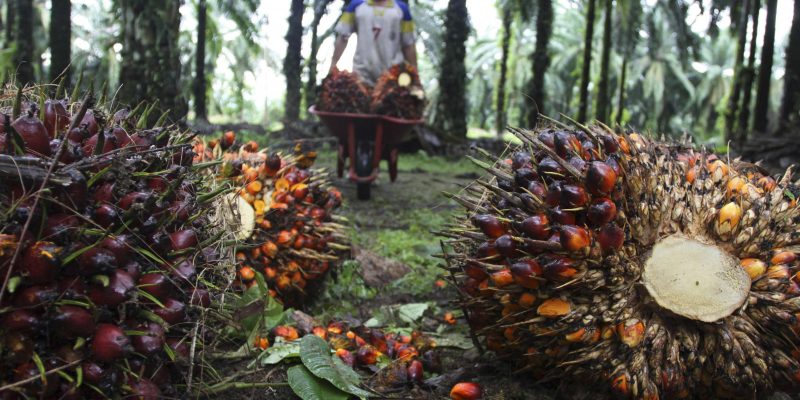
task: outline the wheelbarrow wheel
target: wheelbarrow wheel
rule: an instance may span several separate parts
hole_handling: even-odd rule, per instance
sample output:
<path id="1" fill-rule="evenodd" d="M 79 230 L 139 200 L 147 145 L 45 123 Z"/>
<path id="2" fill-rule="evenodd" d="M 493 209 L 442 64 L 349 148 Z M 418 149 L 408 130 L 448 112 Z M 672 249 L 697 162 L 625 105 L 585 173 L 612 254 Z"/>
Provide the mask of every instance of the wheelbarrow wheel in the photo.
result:
<path id="1" fill-rule="evenodd" d="M 369 177 L 372 172 L 373 143 L 366 141 L 358 141 L 356 148 L 356 160 L 351 160 L 351 162 L 355 162 L 355 172 L 358 177 Z M 357 198 L 360 200 L 369 200 L 371 195 L 371 182 L 357 182 Z"/>

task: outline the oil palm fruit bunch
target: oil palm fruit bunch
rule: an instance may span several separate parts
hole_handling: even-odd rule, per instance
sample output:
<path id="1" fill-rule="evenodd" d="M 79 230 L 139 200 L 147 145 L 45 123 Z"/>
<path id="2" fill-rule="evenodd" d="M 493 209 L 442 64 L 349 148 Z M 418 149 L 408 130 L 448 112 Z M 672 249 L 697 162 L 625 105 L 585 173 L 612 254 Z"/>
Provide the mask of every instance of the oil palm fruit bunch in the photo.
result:
<path id="1" fill-rule="evenodd" d="M 391 67 L 379 77 L 372 94 L 371 108 L 373 113 L 406 119 L 418 119 L 422 118 L 425 102 L 425 98 L 416 68 L 406 62 Z"/>
<path id="2" fill-rule="evenodd" d="M 269 153 L 265 150 L 259 151 L 257 143 L 247 142 L 236 151 L 228 151 L 222 155 L 224 163 L 219 173 L 225 179 L 231 180 L 239 189 L 236 201 L 240 204 L 240 214 L 253 222 L 243 223 L 244 228 L 239 237 L 241 245 L 236 254 L 240 281 L 246 286 L 255 284 L 255 273 L 263 274 L 271 295 L 286 305 L 301 306 L 317 289 L 331 267 L 337 265 L 343 251 L 348 249 L 344 232 L 343 218 L 334 213 L 341 204 L 342 194 L 329 183 L 327 174 L 322 170 L 312 168 L 316 158 L 316 151 L 306 151 L 299 142 L 290 154 Z"/>
<path id="3" fill-rule="evenodd" d="M 370 108 L 370 94 L 368 90 L 357 73 L 335 69 L 322 81 L 320 92 L 316 106 L 318 110 L 323 111 L 346 113 L 367 113 Z"/>
<path id="4" fill-rule="evenodd" d="M 174 384 L 185 382 L 182 375 L 191 370 L 189 350 L 195 336 L 190 334 L 202 309 L 210 304 L 210 293 L 204 282 L 212 282 L 215 275 L 204 250 L 215 242 L 200 207 L 212 201 L 215 194 L 206 192 L 193 160 L 188 137 L 173 126 L 142 127 L 153 106 L 108 115 L 101 104 L 95 108 L 89 98 L 81 102 L 37 99 L 35 91 L 20 92 L 13 107 L 0 107 L 0 119 L 6 120 L 0 138 L 4 145 L 0 159 L 0 371 L 0 399 L 35 398 L 83 399 L 131 397 L 145 399 L 179 395 Z M 195 347 L 203 349 L 199 336 Z"/>
<path id="5" fill-rule="evenodd" d="M 753 164 L 727 160 L 686 143 L 660 142 L 635 133 L 618 135 L 603 125 L 571 129 L 559 123 L 554 129 L 512 130 L 523 143 L 508 158 L 475 160 L 490 173 L 453 197 L 468 210 L 446 233 L 445 257 L 458 286 L 470 326 L 488 349 L 519 363 L 520 371 L 541 380 L 560 379 L 594 383 L 621 398 L 750 398 L 778 390 L 796 391 L 800 379 L 798 269 L 798 186 L 791 169 L 774 179 Z"/>

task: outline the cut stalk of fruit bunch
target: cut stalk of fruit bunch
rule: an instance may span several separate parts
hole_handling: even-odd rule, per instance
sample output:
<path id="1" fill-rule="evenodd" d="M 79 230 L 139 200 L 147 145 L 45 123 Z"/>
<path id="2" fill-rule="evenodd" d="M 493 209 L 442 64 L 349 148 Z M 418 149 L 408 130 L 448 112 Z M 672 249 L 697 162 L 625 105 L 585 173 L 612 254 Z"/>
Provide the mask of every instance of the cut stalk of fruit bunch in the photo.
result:
<path id="1" fill-rule="evenodd" d="M 177 343 L 185 343 L 203 308 L 210 305 L 210 296 L 203 282 L 225 281 L 208 264 L 206 249 L 216 246 L 197 199 L 204 196 L 212 200 L 198 168 L 192 167 L 190 137 L 171 125 L 137 129 L 132 120 L 142 116 L 123 109 L 111 115 L 103 103 L 95 105 L 90 98 L 77 102 L 66 99 L 36 99 L 34 89 L 24 89 L 15 104 L 0 103 L 0 119 L 9 120 L 14 108 L 23 116 L 0 127 L 0 280 L 4 281 L 0 295 L 0 386 L 5 388 L 0 397 L 95 398 L 101 393 L 106 397 L 146 396 L 180 396 L 176 385 L 185 383 L 188 357 L 176 357 Z M 6 91 L 0 98 L 15 98 Z M 59 159 L 58 165 L 45 156 Z"/>
<path id="2" fill-rule="evenodd" d="M 697 398 L 762 396 L 776 390 L 796 391 L 800 384 L 800 363 L 797 358 L 800 306 L 797 257 L 800 211 L 795 200 L 800 191 L 791 169 L 774 178 L 753 164 L 724 159 L 685 143 L 658 142 L 635 133 L 618 134 L 603 126 L 564 127 L 511 131 L 524 143 L 513 150 L 508 158 L 495 159 L 485 154 L 478 162 L 490 175 L 455 197 L 468 210 L 445 235 L 446 258 L 464 297 L 462 303 L 469 325 L 487 348 L 518 363 L 520 373 L 546 380 L 555 378 L 591 383 L 621 398 Z M 503 278 L 508 270 L 512 280 Z"/>

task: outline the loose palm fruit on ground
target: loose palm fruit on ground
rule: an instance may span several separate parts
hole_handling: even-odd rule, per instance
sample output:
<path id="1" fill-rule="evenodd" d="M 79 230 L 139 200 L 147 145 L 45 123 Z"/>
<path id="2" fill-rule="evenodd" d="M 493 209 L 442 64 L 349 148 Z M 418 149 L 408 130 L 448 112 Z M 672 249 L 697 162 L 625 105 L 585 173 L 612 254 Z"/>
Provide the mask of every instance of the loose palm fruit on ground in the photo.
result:
<path id="1" fill-rule="evenodd" d="M 171 125 L 144 129 L 131 124 L 131 112 L 121 112 L 108 119 L 103 103 L 95 107 L 91 101 L 36 100 L 29 88 L 15 107 L 0 102 L 0 120 L 9 120 L 14 107 L 23 115 L 0 130 L 0 223 L 0 387 L 12 386 L 0 398 L 107 398 L 180 396 L 176 385 L 183 384 L 189 358 L 187 342 L 197 337 L 196 348 L 202 349 L 203 335 L 191 335 L 203 308 L 210 306 L 211 297 L 204 282 L 227 283 L 227 279 L 210 266 L 206 250 L 218 246 L 201 207 L 214 200 L 197 166 L 191 166 L 190 137 Z M 61 161 L 46 180 L 52 160 L 41 156 L 57 157 Z M 17 97 L 7 91 L 0 98 L 11 99 Z M 23 385 L 20 380 L 33 377 L 37 379 Z M 44 113 L 39 112 L 37 104 L 44 104 Z"/>
<path id="2" fill-rule="evenodd" d="M 478 400 L 482 398 L 482 390 L 480 386 L 476 383 L 470 382 L 461 382 L 454 385 L 450 392 L 450 398 L 453 400 Z"/>
<path id="3" fill-rule="evenodd" d="M 406 119 L 418 119 L 422 118 L 425 105 L 425 97 L 416 68 L 407 63 L 401 63 L 393 66 L 386 70 L 379 78 L 372 92 L 371 108 L 372 113 Z"/>
<path id="4" fill-rule="evenodd" d="M 324 111 L 346 113 L 368 113 L 370 109 L 370 94 L 368 89 L 362 82 L 358 74 L 356 73 L 334 69 L 322 82 L 316 106 L 317 110 Z"/>
<path id="5" fill-rule="evenodd" d="M 484 347 L 518 363 L 520 372 L 539 380 L 559 379 L 591 384 L 622 398 L 730 398 L 764 396 L 775 390 L 797 391 L 800 386 L 800 362 L 797 357 L 800 309 L 798 259 L 800 210 L 796 201 L 800 188 L 791 169 L 772 178 L 757 165 L 722 158 L 688 143 L 659 142 L 635 133 L 620 135 L 603 126 L 580 126 L 574 130 L 565 127 L 512 131 L 522 142 L 508 158 L 476 160 L 489 174 L 470 185 L 456 199 L 468 209 L 445 234 L 445 257 L 463 296 L 462 304 L 467 321 Z M 500 279 L 507 269 L 514 280 Z"/>

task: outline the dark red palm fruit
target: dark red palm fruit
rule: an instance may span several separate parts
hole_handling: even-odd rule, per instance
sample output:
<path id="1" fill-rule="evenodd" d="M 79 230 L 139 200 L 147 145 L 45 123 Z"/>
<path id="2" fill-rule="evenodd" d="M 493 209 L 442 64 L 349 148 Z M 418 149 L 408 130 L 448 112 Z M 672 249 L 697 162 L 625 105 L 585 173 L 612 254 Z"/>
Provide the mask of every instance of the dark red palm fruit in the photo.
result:
<path id="1" fill-rule="evenodd" d="M 75 349 L 73 343 L 65 344 L 58 347 L 54 352 L 55 356 L 55 361 L 61 364 L 66 363 L 79 362 L 85 358 L 84 349 L 86 348 L 82 347 Z"/>
<path id="2" fill-rule="evenodd" d="M 545 177 L 551 177 L 554 175 L 559 175 L 563 176 L 566 172 L 564 168 L 557 162 L 551 157 L 547 156 L 540 160 L 537 166 L 537 171 L 540 176 Z"/>
<path id="3" fill-rule="evenodd" d="M 52 374 L 47 377 L 46 381 L 39 379 L 35 379 L 23 386 L 23 391 L 28 394 L 32 394 L 37 398 L 48 398 L 56 393 L 60 385 L 61 380 L 58 374 Z M 20 381 L 32 378 L 37 378 L 41 376 L 41 372 L 35 363 L 29 361 L 18 365 L 13 370 L 13 375 L 14 381 Z M 47 365 L 45 368 L 49 369 Z"/>
<path id="4" fill-rule="evenodd" d="M 516 283 L 521 286 L 530 289 L 537 289 L 539 286 L 539 281 L 535 277 L 542 275 L 542 268 L 536 260 L 530 259 L 525 259 L 513 264 L 510 268 L 510 271 Z"/>
<path id="5" fill-rule="evenodd" d="M 582 147 L 582 151 L 581 158 L 584 160 L 591 160 L 596 153 L 596 147 L 593 141 L 587 139 L 585 140 L 582 139 L 581 142 Z"/>
<path id="6" fill-rule="evenodd" d="M 36 313 L 27 309 L 15 309 L 5 314 L 1 319 L 3 328 L 12 331 L 17 331 L 29 333 L 38 329 L 42 326 L 41 317 Z"/>
<path id="7" fill-rule="evenodd" d="M 168 209 L 169 213 L 175 217 L 176 221 L 183 222 L 188 220 L 191 215 L 193 208 L 193 199 L 191 200 L 175 200 L 169 205 Z"/>
<path id="8" fill-rule="evenodd" d="M 77 259 L 80 272 L 83 276 L 90 276 L 98 274 L 102 274 L 110 272 L 116 269 L 118 265 L 116 257 L 110 250 L 97 246 L 91 248 L 80 255 L 79 255 Z"/>
<path id="9" fill-rule="evenodd" d="M 12 331 L 8 332 L 5 332 L 3 336 L 4 361 L 13 364 L 24 362 L 30 360 L 34 350 L 34 344 L 32 338 L 26 333 L 19 331 Z"/>
<path id="10" fill-rule="evenodd" d="M 567 281 L 573 278 L 578 271 L 577 269 L 575 260 L 565 257 L 558 256 L 553 258 L 548 259 L 543 262 L 542 273 L 546 279 L 559 282 Z"/>
<path id="11" fill-rule="evenodd" d="M 463 268 L 464 273 L 469 277 L 476 280 L 480 281 L 485 279 L 489 277 L 488 273 L 481 266 L 474 262 L 467 262 Z"/>
<path id="12" fill-rule="evenodd" d="M 88 139 L 83 142 L 82 147 L 83 154 L 88 157 L 90 156 L 108 153 L 118 148 L 116 137 L 111 133 L 107 131 L 103 131 L 93 135 Z M 102 148 L 98 150 L 97 148 L 100 140 L 101 134 L 103 139 Z"/>
<path id="13" fill-rule="evenodd" d="M 140 290 L 148 293 L 159 300 L 164 300 L 172 291 L 172 283 L 161 273 L 148 273 L 141 276 L 138 281 L 138 286 Z"/>
<path id="14" fill-rule="evenodd" d="M 190 347 L 188 341 L 183 338 L 176 338 L 172 337 L 166 339 L 166 343 L 175 354 L 176 360 L 183 361 L 188 361 L 190 357 Z"/>
<path id="15" fill-rule="evenodd" d="M 511 235 L 502 235 L 495 240 L 495 245 L 498 251 L 503 257 L 512 258 L 517 256 L 517 246 L 516 242 Z"/>
<path id="16" fill-rule="evenodd" d="M 559 204 L 564 208 L 567 209 L 582 207 L 589 201 L 589 197 L 583 187 L 569 184 L 561 185 L 560 198 Z"/>
<path id="17" fill-rule="evenodd" d="M 614 223 L 612 222 L 602 227 L 597 235 L 597 241 L 605 252 L 615 251 L 620 249 L 624 243 L 625 235 L 623 229 Z"/>
<path id="18" fill-rule="evenodd" d="M 99 125 L 96 117 L 93 110 L 89 109 L 85 113 L 83 118 L 78 125 L 78 127 L 85 129 L 89 134 L 90 137 L 98 133 L 99 129 Z"/>
<path id="19" fill-rule="evenodd" d="M 115 236 L 108 236 L 102 240 L 99 246 L 111 252 L 115 257 L 117 265 L 122 265 L 127 262 L 133 252 L 133 240 L 131 236 L 126 234 Z"/>
<path id="20" fill-rule="evenodd" d="M 92 196 L 93 200 L 97 203 L 101 204 L 106 203 L 114 203 L 114 182 L 106 182 L 97 186 Z"/>
<path id="21" fill-rule="evenodd" d="M 189 259 L 184 258 L 176 261 L 168 266 L 171 271 L 173 276 L 178 282 L 185 281 L 191 283 L 193 282 L 196 275 L 196 268 L 194 263 Z"/>
<path id="22" fill-rule="evenodd" d="M 119 126 L 114 126 L 116 127 L 111 128 L 111 133 L 114 137 L 116 142 L 117 147 L 120 148 L 126 147 L 134 144 L 132 139 L 125 129 Z"/>
<path id="23" fill-rule="evenodd" d="M 97 327 L 94 333 L 91 346 L 92 356 L 94 360 L 102 362 L 111 363 L 124 356 L 131 351 L 131 347 L 130 340 L 119 326 L 107 323 L 100 323 Z"/>
<path id="24" fill-rule="evenodd" d="M 171 376 L 171 369 L 169 365 L 155 358 L 147 359 L 143 373 L 143 376 L 150 380 L 154 384 L 157 386 L 162 387 L 170 382 Z"/>
<path id="25" fill-rule="evenodd" d="M 488 214 L 479 214 L 472 217 L 473 224 L 483 232 L 487 236 L 491 238 L 496 238 L 505 234 L 507 230 L 503 223 L 498 220 L 495 216 Z"/>
<path id="26" fill-rule="evenodd" d="M 423 363 L 418 360 L 414 360 L 407 366 L 407 372 L 408 380 L 412 382 L 417 384 L 421 384 L 423 380 Z"/>
<path id="27" fill-rule="evenodd" d="M 78 231 L 81 221 L 78 217 L 72 214 L 60 213 L 49 215 L 45 222 L 45 226 L 43 231 L 44 239 L 49 240 L 61 240 L 65 239 Z"/>
<path id="28" fill-rule="evenodd" d="M 190 300 L 190 304 L 194 306 L 205 307 L 209 307 L 211 303 L 210 294 L 207 290 L 199 288 L 194 288 L 191 295 Z"/>
<path id="29" fill-rule="evenodd" d="M 569 155 L 574 154 L 580 155 L 582 151 L 581 143 L 575 135 L 565 131 L 559 131 L 555 133 L 554 140 L 554 149 L 560 157 L 565 158 Z"/>
<path id="30" fill-rule="evenodd" d="M 78 142 L 68 141 L 58 159 L 61 163 L 70 164 L 82 159 L 84 155 L 80 145 Z M 51 155 L 56 155 L 61 147 L 63 143 L 61 139 L 54 139 L 49 142 L 50 148 Z"/>
<path id="31" fill-rule="evenodd" d="M 532 182 L 527 186 L 527 190 L 532 194 L 540 199 L 544 199 L 546 195 L 547 190 L 544 184 L 537 180 Z"/>
<path id="32" fill-rule="evenodd" d="M 55 138 L 57 133 L 64 131 L 70 125 L 70 116 L 63 102 L 56 100 L 46 100 L 44 106 L 45 113 L 44 118 L 44 124 L 50 138 Z"/>
<path id="33" fill-rule="evenodd" d="M 130 109 L 126 107 L 117 111 L 112 117 L 112 125 L 119 126 L 123 126 L 133 124 L 134 122 L 130 117 Z"/>
<path id="34" fill-rule="evenodd" d="M 103 287 L 102 285 L 96 284 L 91 285 L 89 291 L 89 298 L 95 304 L 100 306 L 115 307 L 128 300 L 135 287 L 134 278 L 126 271 L 120 269 L 113 271 L 110 277 L 108 286 Z"/>
<path id="35" fill-rule="evenodd" d="M 31 154 L 36 153 L 46 156 L 51 156 L 50 142 L 51 138 L 47 131 L 44 124 L 37 118 L 33 114 L 31 109 L 29 112 L 24 114 L 14 121 L 11 125 L 21 137 L 26 147 L 26 152 Z"/>
<path id="36" fill-rule="evenodd" d="M 177 324 L 184 321 L 186 318 L 186 305 L 178 300 L 168 298 L 162 302 L 164 307 L 154 306 L 153 312 L 160 317 L 166 322 L 171 325 Z"/>
<path id="37" fill-rule="evenodd" d="M 538 138 L 539 140 L 550 148 L 553 149 L 555 146 L 554 140 L 555 132 L 549 129 L 539 133 Z"/>
<path id="38" fill-rule="evenodd" d="M 607 158 L 604 162 L 608 165 L 610 166 L 617 176 L 621 176 L 622 174 L 622 168 L 620 165 L 618 160 L 617 160 L 616 156 L 612 155 Z"/>
<path id="39" fill-rule="evenodd" d="M 159 147 L 156 138 L 156 132 L 152 130 L 148 130 L 146 131 L 138 131 L 131 136 L 135 146 L 137 146 L 137 150 L 140 151 L 146 150 L 154 146 Z"/>
<path id="40" fill-rule="evenodd" d="M 118 204 L 120 209 L 124 210 L 128 210 L 135 205 L 139 205 L 143 206 L 153 197 L 152 193 L 148 192 L 132 192 L 128 193 L 121 198 Z"/>
<path id="41" fill-rule="evenodd" d="M 41 284 L 51 282 L 58 276 L 59 270 L 61 263 L 59 257 L 63 249 L 51 242 L 42 241 L 38 241 L 26 249 L 21 260 L 21 265 L 20 272 L 22 272 L 28 282 L 35 284 Z"/>
<path id="42" fill-rule="evenodd" d="M 574 225 L 562 225 L 560 228 L 560 241 L 562 248 L 568 251 L 573 252 L 583 251 L 587 249 L 591 243 L 591 235 L 589 231 L 584 228 Z"/>
<path id="43" fill-rule="evenodd" d="M 548 238 L 551 231 L 548 217 L 544 214 L 535 214 L 528 217 L 518 224 L 517 230 L 526 236 L 533 239 L 540 240 L 544 240 Z"/>
<path id="44" fill-rule="evenodd" d="M 60 279 L 57 284 L 57 289 L 61 296 L 67 299 L 73 299 L 82 297 L 86 295 L 86 286 L 82 277 L 75 276 L 69 277 L 64 277 Z"/>
<path id="45" fill-rule="evenodd" d="M 171 245 L 172 250 L 175 251 L 183 250 L 197 246 L 198 242 L 198 238 L 195 231 L 192 229 L 184 229 L 169 234 Z"/>
<path id="46" fill-rule="evenodd" d="M 88 382 L 95 385 L 99 384 L 103 378 L 106 374 L 106 370 L 102 366 L 95 362 L 90 360 L 82 362 L 81 366 L 83 374 L 84 379 Z"/>
<path id="47" fill-rule="evenodd" d="M 265 163 L 266 167 L 269 171 L 277 172 L 281 167 L 282 162 L 280 156 L 276 153 L 271 153 L 267 158 Z"/>
<path id="48" fill-rule="evenodd" d="M 586 161 L 581 157 L 577 156 L 572 156 L 574 157 L 570 157 L 567 161 L 570 165 L 580 172 L 582 172 L 586 169 L 587 165 Z"/>
<path id="49" fill-rule="evenodd" d="M 607 198 L 595 198 L 591 203 L 587 211 L 587 219 L 592 227 L 598 227 L 614 220 L 616 216 L 617 211 L 615 203 L 611 200 Z"/>
<path id="50" fill-rule="evenodd" d="M 310 172 L 306 169 L 300 169 L 296 171 L 297 175 L 297 182 L 295 183 L 302 183 L 307 182 L 310 177 Z"/>
<path id="51" fill-rule="evenodd" d="M 56 308 L 56 312 L 52 319 L 53 324 L 56 328 L 55 333 L 63 337 L 69 338 L 80 337 L 89 337 L 95 329 L 95 322 L 93 314 L 85 308 L 71 305 L 63 305 Z"/>
<path id="52" fill-rule="evenodd" d="M 133 347 L 137 352 L 147 356 L 153 355 L 161 351 L 165 342 L 165 329 L 158 324 L 151 322 L 145 322 L 134 326 L 132 328 L 145 334 L 139 334 L 131 336 L 131 340 Z"/>
<path id="53" fill-rule="evenodd" d="M 589 166 L 586 176 L 586 186 L 590 193 L 594 195 L 602 195 L 611 193 L 616 183 L 617 175 L 613 168 L 604 162 L 594 161 Z"/>
<path id="54" fill-rule="evenodd" d="M 356 359 L 359 365 L 372 365 L 376 364 L 379 355 L 377 351 L 373 346 L 369 345 L 362 345 L 358 350 L 356 354 Z"/>
<path id="55" fill-rule="evenodd" d="M 18 291 L 14 297 L 14 305 L 18 307 L 35 307 L 54 301 L 59 295 L 55 284 L 45 284 L 44 285 L 30 286 Z"/>
<path id="56" fill-rule="evenodd" d="M 523 151 L 518 151 L 513 154 L 511 158 L 512 162 L 512 169 L 517 170 L 531 166 L 531 156 L 529 152 Z"/>
<path id="57" fill-rule="evenodd" d="M 601 134 L 599 138 L 602 144 L 603 148 L 606 153 L 616 153 L 619 148 L 619 144 L 616 139 L 610 135 L 606 134 Z"/>
<path id="58" fill-rule="evenodd" d="M 161 176 L 156 176 L 148 179 L 146 184 L 148 189 L 154 191 L 152 192 L 161 193 L 169 187 L 169 181 L 165 177 Z"/>
<path id="59" fill-rule="evenodd" d="M 553 207 L 557 206 L 560 202 L 562 189 L 562 183 L 557 181 L 550 185 L 544 198 L 545 203 L 549 206 Z"/>
<path id="60" fill-rule="evenodd" d="M 162 394 L 157 385 L 147 378 L 142 378 L 137 380 L 133 379 L 129 379 L 127 385 L 130 390 L 130 395 L 125 397 L 138 400 L 158 400 L 162 398 Z"/>
<path id="61" fill-rule="evenodd" d="M 574 213 L 569 211 L 565 211 L 560 207 L 554 207 L 549 210 L 549 216 L 552 221 L 559 224 L 566 225 L 574 225 L 576 222 L 576 218 Z"/>

